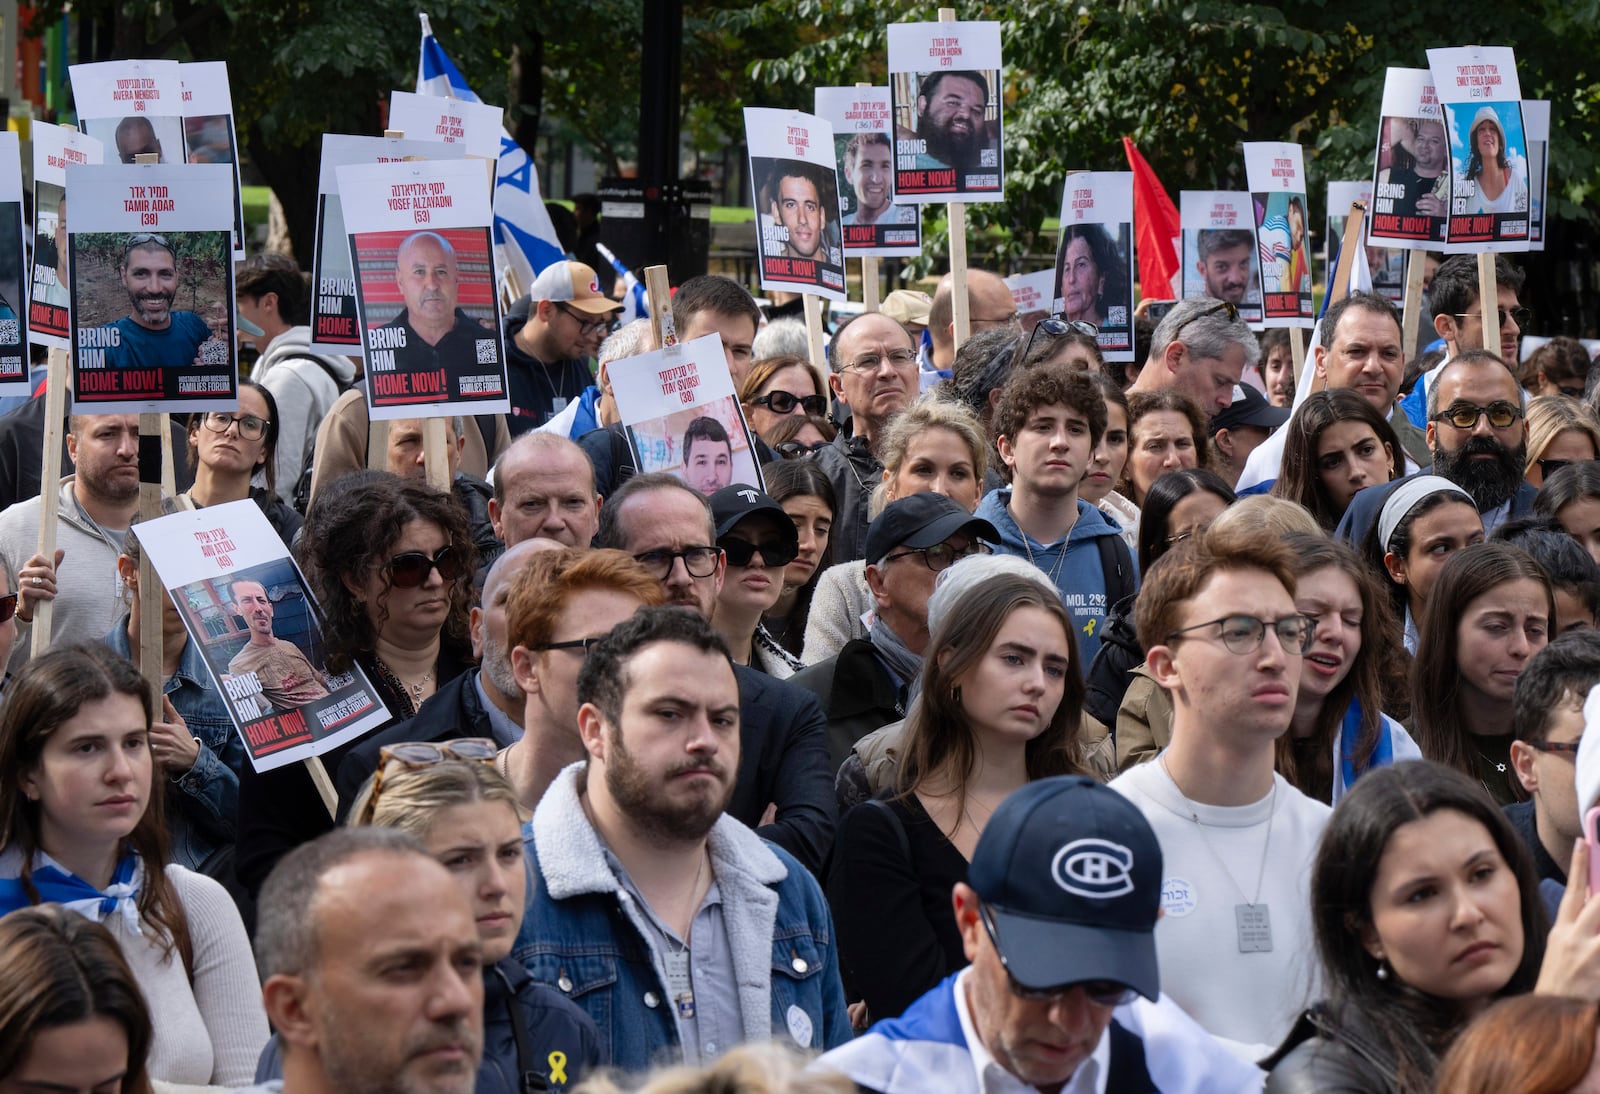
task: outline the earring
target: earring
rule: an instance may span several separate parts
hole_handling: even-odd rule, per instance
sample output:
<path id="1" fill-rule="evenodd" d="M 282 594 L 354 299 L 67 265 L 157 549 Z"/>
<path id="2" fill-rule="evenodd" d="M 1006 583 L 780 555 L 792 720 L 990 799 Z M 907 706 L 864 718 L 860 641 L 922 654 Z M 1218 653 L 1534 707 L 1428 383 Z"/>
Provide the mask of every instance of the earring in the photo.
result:
<path id="1" fill-rule="evenodd" d="M 958 685 L 952 689 L 952 698 L 956 705 L 961 705 L 962 701 L 962 688 Z"/>
<path id="2" fill-rule="evenodd" d="M 1389 978 L 1389 970 L 1384 960 L 1380 958 L 1378 966 L 1376 970 L 1376 977 L 1381 981 L 1387 981 Z"/>

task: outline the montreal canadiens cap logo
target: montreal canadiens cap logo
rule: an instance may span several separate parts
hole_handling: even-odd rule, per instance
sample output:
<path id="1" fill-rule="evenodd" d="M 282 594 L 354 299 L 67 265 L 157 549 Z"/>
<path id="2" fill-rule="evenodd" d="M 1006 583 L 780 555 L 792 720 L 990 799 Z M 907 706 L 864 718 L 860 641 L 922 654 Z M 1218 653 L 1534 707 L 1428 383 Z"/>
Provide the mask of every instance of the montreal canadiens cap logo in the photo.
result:
<path id="1" fill-rule="evenodd" d="M 599 293 L 599 288 L 597 279 L 591 279 L 589 286 L 589 292 L 594 293 Z"/>
<path id="2" fill-rule="evenodd" d="M 1052 880 L 1061 888 L 1072 895 L 1094 899 L 1107 899 L 1122 896 L 1132 892 L 1134 888 L 1131 872 L 1133 864 L 1133 853 L 1124 846 L 1104 839 L 1090 838 L 1074 841 L 1062 847 L 1053 858 L 1051 866 Z"/>

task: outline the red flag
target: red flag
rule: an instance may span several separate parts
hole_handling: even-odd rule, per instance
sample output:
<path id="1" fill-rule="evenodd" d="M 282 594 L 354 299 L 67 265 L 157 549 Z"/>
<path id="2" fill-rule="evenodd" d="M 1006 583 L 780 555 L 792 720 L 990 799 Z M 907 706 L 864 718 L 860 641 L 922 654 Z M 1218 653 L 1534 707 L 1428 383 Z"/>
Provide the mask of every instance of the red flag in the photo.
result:
<path id="1" fill-rule="evenodd" d="M 1181 231 L 1178 211 L 1150 166 L 1129 137 L 1123 137 L 1125 150 L 1134 178 L 1134 215 L 1138 257 L 1141 299 L 1169 300 L 1174 296 L 1173 281 L 1180 271 L 1180 263 L 1174 244 Z"/>

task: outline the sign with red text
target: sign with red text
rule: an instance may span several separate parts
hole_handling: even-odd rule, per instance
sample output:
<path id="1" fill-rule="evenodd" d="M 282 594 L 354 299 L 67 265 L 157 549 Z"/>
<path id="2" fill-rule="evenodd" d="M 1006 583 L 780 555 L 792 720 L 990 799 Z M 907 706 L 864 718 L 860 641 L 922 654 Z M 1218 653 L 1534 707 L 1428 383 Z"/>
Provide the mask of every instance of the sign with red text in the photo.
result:
<path id="1" fill-rule="evenodd" d="M 1050 316 L 1052 309 L 1052 297 L 1056 276 L 1055 271 L 1048 269 L 1026 274 L 1013 275 L 1005 278 L 1004 282 L 1010 290 L 1016 311 L 1024 328 L 1029 329 L 1039 320 Z"/>
<path id="2" fill-rule="evenodd" d="M 1369 230 L 1372 223 L 1372 181 L 1331 181 L 1328 185 L 1325 249 L 1325 284 L 1330 284 L 1334 275 L 1336 261 L 1352 202 L 1362 201 L 1370 212 L 1363 224 Z M 1365 237 L 1362 256 L 1373 291 L 1397 305 L 1403 304 L 1405 249 L 1374 244 L 1368 231 Z M 1357 266 L 1351 265 L 1350 290 L 1355 291 L 1359 278 Z"/>
<path id="3" fill-rule="evenodd" d="M 1096 340 L 1106 360 L 1131 360 L 1133 356 L 1133 274 L 1135 270 L 1132 172 L 1070 172 L 1064 184 L 1053 294 L 1053 310 L 1067 321 L 1089 324 L 1097 330 Z"/>
<path id="4" fill-rule="evenodd" d="M 67 230 L 71 293 L 74 410 L 89 413 L 187 412 L 236 407 L 237 365 L 234 308 L 232 165 L 177 163 L 128 166 L 116 163 L 97 166 L 68 165 L 65 172 L 72 208 Z"/>
<path id="5" fill-rule="evenodd" d="M 28 262 L 24 234 L 23 190 L 19 141 L 17 133 L 0 131 L 0 396 L 20 395 L 25 397 L 31 394 L 24 324 L 24 317 L 27 313 Z"/>
<path id="6" fill-rule="evenodd" d="M 1551 103 L 1547 100 L 1524 100 L 1522 106 L 1529 170 L 1530 218 L 1530 250 L 1543 250 L 1547 192 L 1548 150 Z"/>
<path id="7" fill-rule="evenodd" d="M 391 92 L 389 128 L 404 133 L 407 138 L 463 145 L 466 155 L 497 161 L 504 124 L 503 108 L 486 104 L 395 90 Z"/>
<path id="8" fill-rule="evenodd" d="M 921 252 L 919 205 L 895 203 L 893 133 L 888 87 L 818 87 L 815 92 L 815 113 L 832 126 L 840 202 L 840 218 L 845 256 L 856 257 L 918 256 Z"/>
<path id="9" fill-rule="evenodd" d="M 744 112 L 760 258 L 759 286 L 763 289 L 809 293 L 841 301 L 847 300 L 839 210 L 840 206 L 832 128 L 825 120 L 802 112 L 748 107 Z"/>
<path id="10" fill-rule="evenodd" d="M 233 253 L 236 261 L 245 258 L 243 217 L 239 173 L 237 139 L 226 63 L 219 61 L 207 61 L 180 64 L 184 161 L 193 164 L 229 164 L 234 170 L 234 208 Z"/>
<path id="11" fill-rule="evenodd" d="M 263 772 L 326 753 L 384 724 L 391 716 L 360 666 L 352 662 L 344 672 L 330 671 L 325 658 L 321 612 L 302 573 L 256 503 L 249 499 L 177 513 L 134 525 L 135 533 L 183 620 L 191 643 L 199 651 L 256 771 Z"/>
<path id="12" fill-rule="evenodd" d="M 1433 249 L 1444 242 L 1450 202 L 1450 166 L 1449 143 L 1431 74 L 1427 69 L 1389 68 L 1386 74 L 1375 159 L 1374 194 L 1368 237 L 1380 245 L 1416 249 Z"/>
<path id="13" fill-rule="evenodd" d="M 155 155 L 159 164 L 185 163 L 183 87 L 180 62 L 155 59 L 135 59 L 74 65 L 69 67 L 73 98 L 81 130 L 103 143 L 109 161 L 132 165 L 138 156 Z"/>
<path id="14" fill-rule="evenodd" d="M 901 202 L 994 201 L 1003 191 L 1002 58 L 999 22 L 925 22 L 888 25 L 888 61 L 895 140 L 896 192 Z"/>
<path id="15" fill-rule="evenodd" d="M 313 352 L 358 356 L 362 341 L 358 323 L 355 279 L 339 194 L 336 171 L 338 167 L 357 164 L 386 163 L 420 159 L 452 160 L 466 157 L 465 145 L 430 141 L 324 133 L 318 184 L 317 223 L 314 245 L 311 317 L 312 340 L 310 348 Z"/>
<path id="16" fill-rule="evenodd" d="M 1182 263 L 1184 299 L 1211 298 L 1234 304 L 1242 318 L 1254 326 L 1261 326 L 1262 310 L 1254 218 L 1248 192 L 1181 191 L 1179 203 L 1183 244 Z"/>
<path id="17" fill-rule="evenodd" d="M 720 337 L 714 334 L 649 353 L 608 363 L 608 371 L 620 416 L 640 473 L 665 472 L 673 474 L 707 497 L 734 482 L 764 488 L 750 435 L 727 365 Z"/>
<path id="18" fill-rule="evenodd" d="M 68 127 L 41 125 L 32 128 L 34 198 L 33 259 L 29 293 L 28 334 L 30 343 L 47 347 L 66 349 L 71 346 L 70 307 L 70 280 L 68 276 L 65 187 L 67 165 L 98 165 L 103 162 L 104 148 L 99 140 Z"/>
<path id="19" fill-rule="evenodd" d="M 1261 286 L 1263 326 L 1271 327 L 1310 327 L 1314 324 L 1305 174 L 1301 146 L 1291 142 L 1244 142 L 1243 150 L 1258 248 L 1257 274 Z"/>
<path id="20" fill-rule="evenodd" d="M 490 193 L 481 163 L 458 160 L 352 165 L 336 170 L 356 289 L 369 410 L 373 420 L 505 412 L 510 409 L 505 358 L 492 254 Z"/>
<path id="21" fill-rule="evenodd" d="M 1450 142 L 1451 196 L 1446 235 L 1447 251 L 1527 251 L 1531 217 L 1527 143 L 1523 124 L 1520 88 L 1513 51 L 1509 47 L 1467 47 L 1427 50 L 1429 62 Z"/>

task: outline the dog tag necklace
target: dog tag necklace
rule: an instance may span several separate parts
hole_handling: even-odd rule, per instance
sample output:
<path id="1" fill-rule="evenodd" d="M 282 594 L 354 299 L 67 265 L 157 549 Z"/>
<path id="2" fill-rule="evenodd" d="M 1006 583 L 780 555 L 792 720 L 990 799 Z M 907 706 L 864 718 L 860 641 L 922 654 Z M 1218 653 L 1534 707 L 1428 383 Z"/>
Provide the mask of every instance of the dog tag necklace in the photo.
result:
<path id="1" fill-rule="evenodd" d="M 1247 895 L 1207 836 L 1204 825 L 1187 796 L 1175 780 L 1163 755 L 1158 757 L 1159 764 L 1187 809 L 1187 816 L 1193 823 L 1212 857 L 1244 901 L 1235 905 L 1237 947 L 1239 953 L 1272 952 L 1272 940 L 1269 907 L 1260 899 L 1269 852 L 1277 785 L 1275 776 L 1269 800 L 1269 813 L 1253 899 Z M 1169 808 L 1179 817 L 1186 814 Z"/>

